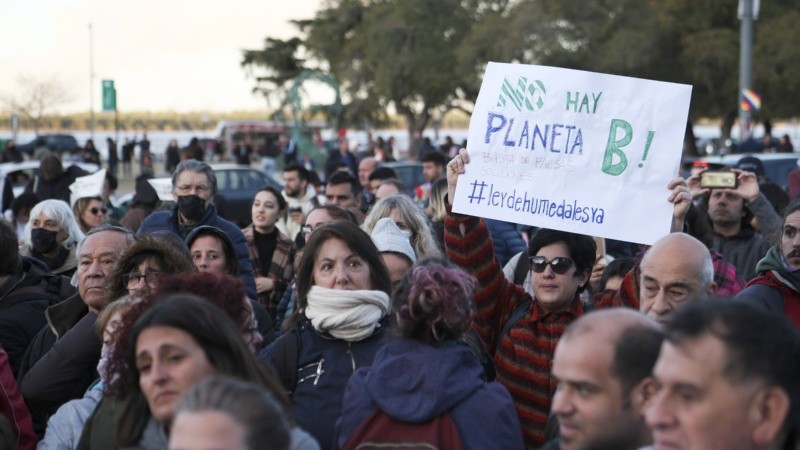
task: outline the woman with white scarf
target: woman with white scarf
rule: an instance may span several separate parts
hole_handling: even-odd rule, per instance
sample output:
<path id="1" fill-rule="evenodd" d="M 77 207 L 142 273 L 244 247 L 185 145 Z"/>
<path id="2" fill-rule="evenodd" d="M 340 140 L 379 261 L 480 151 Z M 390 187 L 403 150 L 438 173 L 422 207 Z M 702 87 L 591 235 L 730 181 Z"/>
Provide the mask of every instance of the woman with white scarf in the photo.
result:
<path id="1" fill-rule="evenodd" d="M 292 328 L 259 353 L 259 358 L 275 367 L 290 396 L 297 425 L 312 434 L 323 448 L 331 448 L 335 423 L 340 414 L 344 390 L 349 378 L 358 367 L 370 365 L 376 353 L 383 343 L 389 321 L 391 282 L 377 248 L 369 236 L 355 225 L 344 221 L 335 221 L 315 229 L 309 237 L 300 261 L 297 279 L 298 309 L 289 319 Z"/>

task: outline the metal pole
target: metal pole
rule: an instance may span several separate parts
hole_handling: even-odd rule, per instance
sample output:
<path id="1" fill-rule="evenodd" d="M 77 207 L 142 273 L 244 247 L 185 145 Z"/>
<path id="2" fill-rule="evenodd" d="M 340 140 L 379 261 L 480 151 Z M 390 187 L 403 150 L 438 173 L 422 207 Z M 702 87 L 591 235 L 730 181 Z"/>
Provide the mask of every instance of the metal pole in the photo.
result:
<path id="1" fill-rule="evenodd" d="M 119 140 L 119 123 L 118 110 L 115 105 L 115 111 L 114 109 L 115 115 L 115 139 L 118 144 Z"/>
<path id="2" fill-rule="evenodd" d="M 95 76 L 93 64 L 93 27 L 91 21 L 88 26 L 89 32 L 89 51 L 90 73 L 90 79 L 89 83 L 90 87 L 89 91 L 90 93 L 90 115 L 89 124 L 90 138 L 94 141 L 94 125 L 93 92 L 95 80 Z"/>
<path id="3" fill-rule="evenodd" d="M 740 132 L 740 141 L 744 142 L 751 137 L 751 113 L 742 108 L 743 90 L 752 88 L 752 54 L 753 32 L 753 0 L 740 0 L 741 13 L 740 42 L 740 75 L 739 108 Z"/>

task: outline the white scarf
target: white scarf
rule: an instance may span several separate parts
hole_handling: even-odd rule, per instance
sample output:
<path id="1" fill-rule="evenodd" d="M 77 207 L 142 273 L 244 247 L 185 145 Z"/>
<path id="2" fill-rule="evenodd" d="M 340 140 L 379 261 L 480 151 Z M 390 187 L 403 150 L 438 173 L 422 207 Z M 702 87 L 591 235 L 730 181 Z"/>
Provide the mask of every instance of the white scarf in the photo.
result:
<path id="1" fill-rule="evenodd" d="M 345 290 L 329 289 L 318 286 L 313 286 L 308 293 L 305 314 L 316 331 L 329 334 L 335 338 L 353 342 L 362 340 L 372 335 L 379 322 L 389 311 L 390 298 L 384 291 L 370 290 L 359 290 L 351 291 Z"/>

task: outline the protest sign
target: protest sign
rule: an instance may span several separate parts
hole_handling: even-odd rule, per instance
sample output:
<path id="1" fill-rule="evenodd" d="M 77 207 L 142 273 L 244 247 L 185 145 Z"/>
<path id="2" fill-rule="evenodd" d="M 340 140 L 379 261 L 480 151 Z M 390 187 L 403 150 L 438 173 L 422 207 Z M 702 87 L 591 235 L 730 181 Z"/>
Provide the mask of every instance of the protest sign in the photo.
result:
<path id="1" fill-rule="evenodd" d="M 669 232 L 673 205 L 666 200 L 670 193 L 666 186 L 678 173 L 692 86 L 550 67 L 512 64 L 489 63 L 471 119 L 468 139 L 469 163 L 459 180 L 453 207 L 454 212 L 626 241 L 651 244 Z"/>
<path id="2" fill-rule="evenodd" d="M 69 186 L 70 192 L 70 202 L 73 206 L 78 199 L 92 197 L 100 197 L 102 194 L 106 173 L 106 169 L 102 169 L 92 174 L 76 178 L 74 182 Z"/>
<path id="3" fill-rule="evenodd" d="M 147 182 L 154 188 L 160 201 L 175 201 L 173 194 L 172 189 L 172 178 L 155 178 L 153 179 L 148 179 Z"/>

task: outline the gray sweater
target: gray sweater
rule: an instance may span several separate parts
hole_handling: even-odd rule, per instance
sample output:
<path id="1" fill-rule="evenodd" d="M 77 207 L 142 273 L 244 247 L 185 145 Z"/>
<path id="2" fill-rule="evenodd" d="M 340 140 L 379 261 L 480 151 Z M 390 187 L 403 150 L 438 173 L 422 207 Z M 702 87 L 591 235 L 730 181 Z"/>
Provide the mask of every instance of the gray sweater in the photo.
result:
<path id="1" fill-rule="evenodd" d="M 781 220 L 769 202 L 763 194 L 759 194 L 759 198 L 746 206 L 753 213 L 762 231 L 762 234 L 755 233 L 752 229 L 742 229 L 736 236 L 726 237 L 716 234 L 712 249 L 722 254 L 723 260 L 735 266 L 738 274 L 747 282 L 756 276 L 756 264 L 764 257 L 774 241 L 779 235 L 781 227 Z"/>

